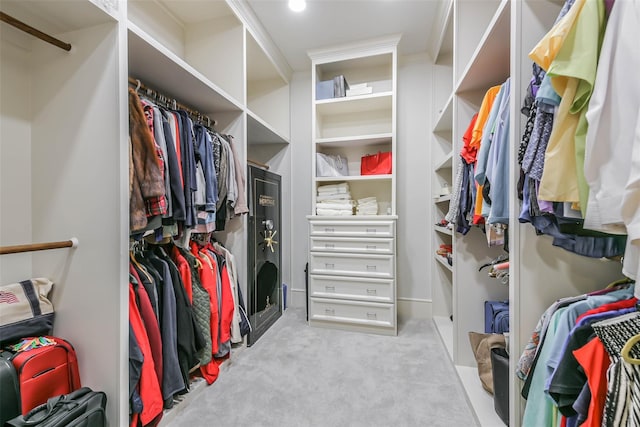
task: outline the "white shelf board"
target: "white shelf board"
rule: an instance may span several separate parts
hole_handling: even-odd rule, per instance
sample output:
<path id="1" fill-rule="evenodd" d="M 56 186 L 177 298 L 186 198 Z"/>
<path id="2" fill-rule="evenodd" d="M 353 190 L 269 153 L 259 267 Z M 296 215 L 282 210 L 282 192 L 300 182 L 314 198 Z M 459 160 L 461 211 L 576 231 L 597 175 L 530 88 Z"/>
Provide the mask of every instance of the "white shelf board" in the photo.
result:
<path id="1" fill-rule="evenodd" d="M 451 196 L 450 194 L 448 195 L 442 196 L 435 198 L 434 199 L 434 203 L 439 203 L 446 202 L 451 200 Z"/>
<path id="2" fill-rule="evenodd" d="M 453 267 L 450 265 L 448 264 L 447 259 L 437 254 L 433 256 L 436 260 L 437 261 L 447 269 L 452 272 L 453 272 Z"/>
<path id="3" fill-rule="evenodd" d="M 393 92 L 389 91 L 359 96 L 335 98 L 323 100 L 315 101 L 316 109 L 316 113 L 321 116 L 326 115 L 339 115 L 357 112 L 358 113 L 370 111 L 387 110 L 391 111 L 392 107 Z"/>
<path id="4" fill-rule="evenodd" d="M 447 169 L 452 168 L 452 166 L 453 152 L 449 152 L 442 161 L 441 161 L 435 166 L 434 171 L 438 171 L 442 169 Z"/>
<path id="5" fill-rule="evenodd" d="M 438 38 L 436 44 L 434 63 L 438 63 L 440 57 L 451 53 L 453 49 L 453 0 L 447 0 L 447 4 L 445 5 L 446 11 L 444 17 L 444 23 L 438 35 Z"/>
<path id="6" fill-rule="evenodd" d="M 199 72 L 180 58 L 160 44 L 133 23 L 128 22 L 128 61 L 130 77 L 141 80 L 143 84 L 164 94 L 187 106 L 206 114 L 221 112 L 241 111 L 242 107 L 240 103 L 220 88 L 215 85 Z"/>
<path id="7" fill-rule="evenodd" d="M 347 181 L 377 181 L 392 180 L 392 174 L 386 174 L 384 175 L 370 175 L 360 176 L 362 175 L 354 176 L 327 177 L 317 177 L 315 182 L 324 182 Z"/>
<path id="8" fill-rule="evenodd" d="M 332 146 L 340 147 L 347 146 L 365 146 L 383 144 L 390 144 L 392 141 L 392 133 L 381 133 L 377 134 L 329 138 L 319 138 L 315 141 L 317 146 L 331 147 Z"/>
<path id="9" fill-rule="evenodd" d="M 115 22 L 118 15 L 117 10 L 108 10 L 89 0 L 67 2 L 8 0 L 2 0 L 2 12 L 3 12 L 34 27 L 43 32 L 55 35 L 96 26 L 108 22 Z M 62 36 L 62 42 L 68 42 Z"/>
<path id="10" fill-rule="evenodd" d="M 452 121 L 453 113 L 453 92 L 448 98 L 444 106 L 440 112 L 432 132 L 436 133 L 451 132 L 453 125 Z"/>
<path id="11" fill-rule="evenodd" d="M 472 367 L 456 365 L 456 369 L 459 378 L 465 390 L 469 402 L 481 427 L 500 427 L 505 425 L 496 413 L 494 409 L 493 396 L 483 389 L 478 374 L 477 367 Z"/>
<path id="12" fill-rule="evenodd" d="M 455 93 L 479 90 L 485 90 L 494 85 L 503 83 L 509 75 L 510 71 L 510 9 L 508 0 L 502 0 L 484 35 L 466 67 L 456 87 Z"/>
<path id="13" fill-rule="evenodd" d="M 453 360 L 453 323 L 448 317 L 440 316 L 433 316 L 433 321 L 437 331 L 448 353 L 450 359 Z"/>
<path id="14" fill-rule="evenodd" d="M 453 231 L 445 227 L 435 226 L 434 225 L 434 230 L 439 233 L 451 236 L 453 235 Z"/>
<path id="15" fill-rule="evenodd" d="M 266 144 L 288 144 L 290 140 L 280 134 L 256 114 L 249 110 L 247 110 L 247 140 L 249 145 Z"/>

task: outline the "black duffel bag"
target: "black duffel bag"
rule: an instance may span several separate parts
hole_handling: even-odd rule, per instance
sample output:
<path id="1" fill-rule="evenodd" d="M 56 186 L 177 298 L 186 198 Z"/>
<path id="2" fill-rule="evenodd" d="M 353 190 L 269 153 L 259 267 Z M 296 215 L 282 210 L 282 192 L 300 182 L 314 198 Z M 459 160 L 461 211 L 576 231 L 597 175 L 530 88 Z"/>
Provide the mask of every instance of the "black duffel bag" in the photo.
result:
<path id="1" fill-rule="evenodd" d="M 19 416 L 8 421 L 6 425 L 16 427 L 29 427 L 33 426 L 42 427 L 107 427 L 105 411 L 107 400 L 105 392 L 96 392 L 87 387 L 83 387 L 70 393 L 50 398 L 47 402 L 36 407 L 23 416 Z"/>

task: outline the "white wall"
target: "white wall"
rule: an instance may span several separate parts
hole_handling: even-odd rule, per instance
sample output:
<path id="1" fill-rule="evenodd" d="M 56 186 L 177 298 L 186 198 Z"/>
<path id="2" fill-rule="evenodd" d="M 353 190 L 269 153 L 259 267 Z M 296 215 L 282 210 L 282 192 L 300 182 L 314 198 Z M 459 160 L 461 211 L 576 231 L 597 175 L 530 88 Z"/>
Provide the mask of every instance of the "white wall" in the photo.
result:
<path id="1" fill-rule="evenodd" d="M 397 210 L 398 214 L 397 229 L 397 287 L 398 309 L 400 317 L 430 317 L 431 313 L 431 264 L 430 243 L 431 235 L 430 180 L 430 140 L 432 93 L 432 61 L 426 53 L 400 57 L 398 62 L 397 95 Z"/>
<path id="2" fill-rule="evenodd" d="M 30 105 L 31 91 L 31 71 L 28 52 L 7 41 L 13 36 L 18 37 L 17 30 L 2 24 L 0 37 L 3 41 L 0 45 L 0 83 L 2 89 L 0 99 L 0 245 L 4 246 L 28 243 L 32 241 L 31 224 L 31 111 Z M 23 280 L 30 275 L 32 258 L 30 253 L 0 256 L 0 285 Z"/>
<path id="3" fill-rule="evenodd" d="M 427 53 L 409 56 L 399 57 L 398 67 L 397 154 L 397 210 L 399 218 L 397 224 L 397 283 L 398 311 L 400 317 L 427 317 L 431 315 L 430 253 L 430 225 L 432 221 L 429 205 L 430 169 L 429 130 L 431 126 L 431 88 L 432 62 Z M 307 261 L 308 247 L 308 223 L 306 218 L 311 212 L 311 173 L 311 71 L 294 73 L 291 83 L 291 130 L 292 176 L 292 255 L 291 306 L 305 307 L 305 283 L 304 268 Z"/>
<path id="4" fill-rule="evenodd" d="M 291 93 L 291 155 L 292 159 L 291 190 L 292 194 L 291 201 L 291 261 L 290 306 L 304 307 L 306 303 L 305 284 L 305 275 L 304 271 L 308 253 L 308 224 L 306 216 L 311 214 L 312 179 L 310 171 L 311 165 L 311 125 L 311 71 L 306 72 L 295 72 L 290 83 Z"/>

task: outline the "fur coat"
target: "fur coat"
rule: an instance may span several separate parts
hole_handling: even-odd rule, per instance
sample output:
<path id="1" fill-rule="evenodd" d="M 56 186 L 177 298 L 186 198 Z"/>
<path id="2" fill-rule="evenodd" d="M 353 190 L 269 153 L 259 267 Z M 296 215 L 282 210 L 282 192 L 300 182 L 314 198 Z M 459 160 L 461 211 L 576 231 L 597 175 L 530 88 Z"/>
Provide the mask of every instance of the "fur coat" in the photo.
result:
<path id="1" fill-rule="evenodd" d="M 165 195 L 164 181 L 161 173 L 154 140 L 146 121 L 145 115 L 139 97 L 133 89 L 129 88 L 129 125 L 130 147 L 129 170 L 129 183 L 130 233 L 142 230 L 147 226 L 147 218 L 145 200 L 154 197 L 161 197 Z"/>

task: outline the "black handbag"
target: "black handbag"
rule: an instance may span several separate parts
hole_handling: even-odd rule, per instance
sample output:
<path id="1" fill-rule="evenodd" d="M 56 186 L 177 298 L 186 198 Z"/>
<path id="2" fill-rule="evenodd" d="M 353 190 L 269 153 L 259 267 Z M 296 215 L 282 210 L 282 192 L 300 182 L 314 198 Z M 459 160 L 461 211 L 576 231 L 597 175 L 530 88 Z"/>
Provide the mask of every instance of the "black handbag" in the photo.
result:
<path id="1" fill-rule="evenodd" d="M 50 398 L 47 402 L 33 409 L 23 416 L 19 416 L 7 422 L 7 426 L 20 427 L 60 427 L 64 426 L 73 427 L 107 427 L 105 411 L 107 400 L 105 392 L 96 392 L 87 387 L 83 387 L 70 393 Z"/>
<path id="2" fill-rule="evenodd" d="M 509 424 L 509 356 L 504 348 L 491 348 L 491 359 L 493 380 L 494 392 L 493 401 L 494 399 L 494 408 L 497 414 L 504 423 L 508 426 Z"/>

